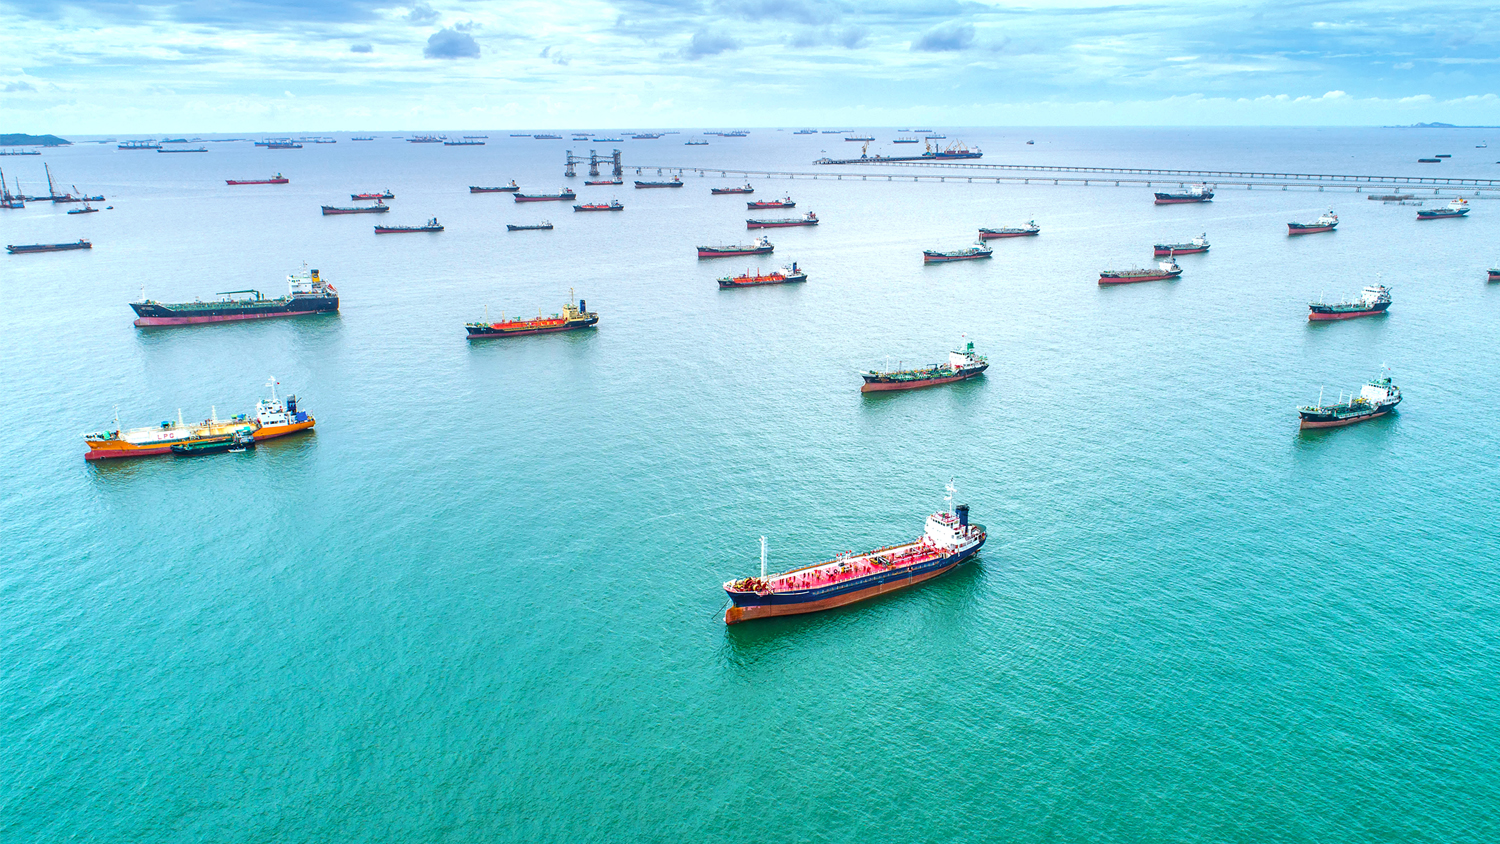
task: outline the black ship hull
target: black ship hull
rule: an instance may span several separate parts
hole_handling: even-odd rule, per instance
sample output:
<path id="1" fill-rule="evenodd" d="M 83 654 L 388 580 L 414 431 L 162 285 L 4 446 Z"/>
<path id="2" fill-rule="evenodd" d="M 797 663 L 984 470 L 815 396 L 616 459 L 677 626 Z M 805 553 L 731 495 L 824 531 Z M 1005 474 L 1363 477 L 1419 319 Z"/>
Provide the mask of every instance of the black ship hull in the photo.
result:
<path id="1" fill-rule="evenodd" d="M 137 326 L 174 326 L 338 312 L 339 300 L 336 296 L 305 296 L 255 301 L 242 305 L 225 302 L 213 302 L 166 305 L 153 302 L 130 303 L 138 318 L 133 322 Z"/>

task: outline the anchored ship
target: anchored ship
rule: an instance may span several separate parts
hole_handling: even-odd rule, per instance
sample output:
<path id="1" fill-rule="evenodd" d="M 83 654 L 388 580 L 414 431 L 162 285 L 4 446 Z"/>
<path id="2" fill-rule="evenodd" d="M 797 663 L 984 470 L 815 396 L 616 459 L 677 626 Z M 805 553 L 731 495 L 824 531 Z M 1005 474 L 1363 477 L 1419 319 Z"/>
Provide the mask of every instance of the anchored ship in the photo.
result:
<path id="1" fill-rule="evenodd" d="M 679 188 L 684 185 L 679 176 L 673 176 L 670 180 L 662 181 L 649 181 L 637 180 L 633 183 L 637 189 L 656 188 Z"/>
<path id="2" fill-rule="evenodd" d="M 502 314 L 501 321 L 470 323 L 466 325 L 469 339 L 485 339 L 562 332 L 589 328 L 598 323 L 598 314 L 587 311 L 585 301 L 579 298 L 576 308 L 571 302 L 564 305 L 562 313 L 544 317 L 539 314 L 537 318 L 519 318 L 506 320 Z M 573 295 L 570 289 L 570 300 Z"/>
<path id="3" fill-rule="evenodd" d="M 887 371 L 868 371 L 861 373 L 864 382 L 860 392 L 892 391 L 914 389 L 966 380 L 982 374 L 988 367 L 987 359 L 974 353 L 973 342 L 968 342 L 964 350 L 950 352 L 946 363 L 932 365 L 922 369 Z"/>
<path id="4" fill-rule="evenodd" d="M 981 241 L 1004 238 L 1031 236 L 1039 235 L 1040 228 L 1033 219 L 1023 226 L 995 228 L 979 228 L 979 237 Z"/>
<path id="5" fill-rule="evenodd" d="M 621 211 L 625 206 L 616 199 L 608 203 L 598 203 L 573 205 L 575 212 L 598 211 Z"/>
<path id="6" fill-rule="evenodd" d="M 336 289 L 321 278 L 317 269 L 287 276 L 288 295 L 277 298 L 266 298 L 257 290 L 240 290 L 215 294 L 224 298 L 217 301 L 170 304 L 145 299 L 129 304 L 139 317 L 133 322 L 137 326 L 172 326 L 338 312 L 339 296 Z"/>
<path id="7" fill-rule="evenodd" d="M 507 224 L 507 231 L 513 231 L 551 230 L 555 227 L 549 222 L 545 221 L 539 224 Z"/>
<path id="8" fill-rule="evenodd" d="M 717 195 L 740 194 L 750 194 L 754 193 L 754 188 L 748 183 L 739 187 L 729 187 L 711 188 L 711 195 Z"/>
<path id="9" fill-rule="evenodd" d="M 1385 286 L 1377 284 L 1365 287 L 1359 297 L 1350 301 L 1335 303 L 1314 302 L 1309 304 L 1310 311 L 1309 321 L 1319 321 L 1340 320 L 1386 313 L 1391 304 L 1390 292 Z"/>
<path id="10" fill-rule="evenodd" d="M 768 574 L 765 539 L 761 537 L 761 575 L 726 582 L 723 587 L 732 604 L 725 612 L 726 625 L 757 619 L 813 612 L 845 605 L 911 586 L 941 575 L 974 556 L 987 539 L 983 525 L 969 523 L 969 505 L 951 506 L 956 489 L 951 482 L 946 486 L 948 510 L 928 516 L 920 539 L 859 554 L 840 554 L 831 560 L 777 574 Z"/>
<path id="11" fill-rule="evenodd" d="M 1149 281 L 1173 279 L 1178 277 L 1182 274 L 1182 270 L 1170 256 L 1167 260 L 1158 262 L 1157 269 L 1106 270 L 1101 272 L 1098 284 L 1103 285 L 1122 284 Z"/>
<path id="12" fill-rule="evenodd" d="M 388 189 L 381 193 L 361 193 L 351 194 L 351 200 L 377 200 L 394 199 L 394 194 Z"/>
<path id="13" fill-rule="evenodd" d="M 505 192 L 514 193 L 519 192 L 519 187 L 513 179 L 508 185 L 488 187 L 484 186 L 469 186 L 470 193 L 498 193 Z"/>
<path id="14" fill-rule="evenodd" d="M 414 226 L 375 226 L 374 230 L 376 234 L 422 232 L 440 232 L 445 229 L 438 221 L 436 217 L 432 217 L 426 224 Z"/>
<path id="15" fill-rule="evenodd" d="M 1211 246 L 1206 240 L 1206 232 L 1185 243 L 1165 244 L 1155 244 L 1153 248 L 1154 256 L 1170 256 L 1184 254 L 1207 253 Z"/>
<path id="16" fill-rule="evenodd" d="M 788 196 L 779 200 L 763 200 L 747 202 L 747 209 L 771 209 L 794 208 L 796 203 Z"/>
<path id="17" fill-rule="evenodd" d="M 519 193 L 513 193 L 513 198 L 516 203 L 527 202 L 550 201 L 569 201 L 576 198 L 576 193 L 568 188 L 564 188 L 560 193 L 551 195 L 541 194 L 530 195 Z"/>
<path id="18" fill-rule="evenodd" d="M 1460 217 L 1467 215 L 1470 209 L 1466 200 L 1460 197 L 1452 200 L 1445 208 L 1425 210 L 1418 210 L 1417 215 L 1417 220 L 1427 220 Z"/>
<path id="19" fill-rule="evenodd" d="M 1341 394 L 1339 402 L 1329 405 L 1323 405 L 1321 393 L 1318 405 L 1298 408 L 1301 429 L 1339 427 L 1380 417 L 1392 412 L 1401 400 L 1400 390 L 1393 385 L 1388 374 L 1364 384 L 1357 395 L 1351 394 L 1346 401 Z"/>
<path id="20" fill-rule="evenodd" d="M 51 244 L 6 245 L 7 252 L 11 254 L 18 254 L 63 251 L 83 249 L 92 249 L 91 242 L 85 239 L 81 239 L 75 242 Z"/>
<path id="21" fill-rule="evenodd" d="M 161 144 L 148 140 L 140 141 L 128 141 L 117 144 L 117 149 L 124 150 L 157 150 L 161 149 Z"/>
<path id="22" fill-rule="evenodd" d="M 976 244 L 965 249 L 950 251 L 924 250 L 923 255 L 924 263 L 934 263 L 991 258 L 993 250 L 981 239 Z"/>
<path id="23" fill-rule="evenodd" d="M 793 261 L 791 265 L 784 267 L 778 271 L 762 274 L 758 270 L 753 274 L 748 271 L 741 275 L 717 279 L 720 288 L 731 288 L 805 282 L 807 278 L 805 272 L 801 271 L 797 263 Z"/>
<path id="24" fill-rule="evenodd" d="M 1337 227 L 1339 220 L 1334 211 L 1330 210 L 1320 216 L 1316 221 L 1304 223 L 1300 222 L 1288 222 L 1288 236 L 1332 231 Z"/>
<path id="25" fill-rule="evenodd" d="M 1214 191 L 1205 184 L 1192 185 L 1186 191 L 1177 193 L 1165 192 L 1158 192 L 1154 193 L 1156 205 L 1208 202 L 1213 199 Z"/>
<path id="26" fill-rule="evenodd" d="M 809 212 L 800 218 L 780 219 L 747 219 L 747 229 L 816 226 L 819 221 L 815 213 Z"/>
<path id="27" fill-rule="evenodd" d="M 587 180 L 583 183 L 587 186 L 615 186 L 623 184 L 623 180 L 618 178 L 613 179 L 607 179 Z"/>
<path id="28" fill-rule="evenodd" d="M 322 215 L 335 215 L 377 213 L 387 213 L 391 208 L 385 205 L 383 201 L 377 199 L 374 205 L 365 206 L 342 207 L 325 205 L 321 206 Z"/>
<path id="29" fill-rule="evenodd" d="M 698 246 L 697 251 L 699 259 L 706 258 L 733 257 L 739 256 L 771 253 L 775 248 L 768 238 L 763 236 L 758 238 L 751 244 L 708 246 Z"/>
<path id="30" fill-rule="evenodd" d="M 1500 281 L 1500 268 L 1490 268 L 1488 271 L 1487 281 L 1491 282 Z"/>
<path id="31" fill-rule="evenodd" d="M 226 185 L 251 185 L 274 184 L 286 184 L 290 181 L 278 172 L 274 177 L 266 179 L 236 180 L 226 180 Z"/>
<path id="32" fill-rule="evenodd" d="M 315 426 L 315 419 L 298 408 L 296 396 L 288 396 L 284 403 L 276 395 L 276 382 L 273 377 L 269 382 L 271 397 L 257 402 L 254 419 L 243 413 L 228 420 L 218 420 L 215 413 L 200 423 L 184 424 L 180 410 L 176 422 L 164 421 L 158 425 L 128 430 L 121 429 L 117 415 L 114 430 L 83 434 L 89 450 L 84 457 L 89 460 L 148 456 L 170 453 L 173 446 L 216 437 L 231 437 L 237 432 L 248 428 L 256 442 L 288 435 L 310 429 Z"/>

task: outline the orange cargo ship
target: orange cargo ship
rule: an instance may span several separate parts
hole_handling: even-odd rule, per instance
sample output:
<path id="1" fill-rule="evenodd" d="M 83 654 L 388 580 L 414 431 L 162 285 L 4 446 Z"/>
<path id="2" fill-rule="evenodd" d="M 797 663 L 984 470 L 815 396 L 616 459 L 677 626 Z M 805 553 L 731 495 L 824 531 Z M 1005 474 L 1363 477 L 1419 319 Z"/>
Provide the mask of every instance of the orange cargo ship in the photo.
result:
<path id="1" fill-rule="evenodd" d="M 177 422 L 165 421 L 156 426 L 122 430 L 116 417 L 114 430 L 84 434 L 89 450 L 84 457 L 89 460 L 150 456 L 170 453 L 173 445 L 183 445 L 211 438 L 229 437 L 240 431 L 248 431 L 257 442 L 287 435 L 312 428 L 316 422 L 307 412 L 298 410 L 296 396 L 288 396 L 284 403 L 277 397 L 275 389 L 277 383 L 273 377 L 269 383 L 271 398 L 258 401 L 254 419 L 245 413 L 226 420 L 216 419 L 216 412 L 200 423 L 184 424 L 179 410 Z"/>

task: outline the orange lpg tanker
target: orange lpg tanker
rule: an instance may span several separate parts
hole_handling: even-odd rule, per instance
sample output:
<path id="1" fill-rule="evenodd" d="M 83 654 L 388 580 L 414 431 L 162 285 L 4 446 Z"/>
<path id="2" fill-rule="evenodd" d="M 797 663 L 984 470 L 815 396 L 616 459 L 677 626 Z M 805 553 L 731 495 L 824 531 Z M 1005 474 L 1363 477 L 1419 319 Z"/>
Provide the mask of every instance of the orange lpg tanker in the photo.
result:
<path id="1" fill-rule="evenodd" d="M 180 410 L 176 422 L 165 421 L 156 426 L 122 430 L 116 417 L 114 430 L 84 434 L 89 450 L 84 457 L 89 460 L 150 456 L 170 453 L 174 445 L 188 445 L 206 440 L 227 438 L 241 432 L 250 433 L 257 442 L 311 429 L 316 421 L 307 413 L 298 409 L 296 396 L 288 396 L 284 402 L 277 398 L 275 387 L 277 383 L 273 377 L 268 384 L 272 397 L 258 401 L 255 415 L 241 414 L 227 420 L 216 419 L 216 412 L 200 423 L 184 424 Z"/>

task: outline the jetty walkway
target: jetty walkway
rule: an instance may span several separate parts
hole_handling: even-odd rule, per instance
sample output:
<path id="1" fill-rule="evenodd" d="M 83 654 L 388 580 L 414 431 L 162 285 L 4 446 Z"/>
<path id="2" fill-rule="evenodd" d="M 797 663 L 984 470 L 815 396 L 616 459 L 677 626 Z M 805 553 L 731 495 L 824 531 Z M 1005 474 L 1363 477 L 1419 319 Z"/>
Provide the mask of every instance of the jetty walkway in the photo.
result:
<path id="1" fill-rule="evenodd" d="M 850 159 L 818 163 L 820 167 L 835 165 L 902 169 L 903 173 L 826 169 L 802 171 L 785 171 L 674 165 L 636 165 L 637 175 L 650 170 L 665 174 L 729 177 L 749 177 L 851 181 L 888 181 L 1130 186 L 1134 187 L 1179 186 L 1194 182 L 1207 182 L 1222 190 L 1227 187 L 1298 189 L 1351 189 L 1359 193 L 1371 189 L 1432 189 L 1432 194 L 1448 193 L 1500 198 L 1500 179 L 1429 176 L 1397 176 L 1258 172 L 1252 171 L 1196 170 L 1007 164 L 979 164 L 968 162 L 894 161 L 872 159 Z"/>

